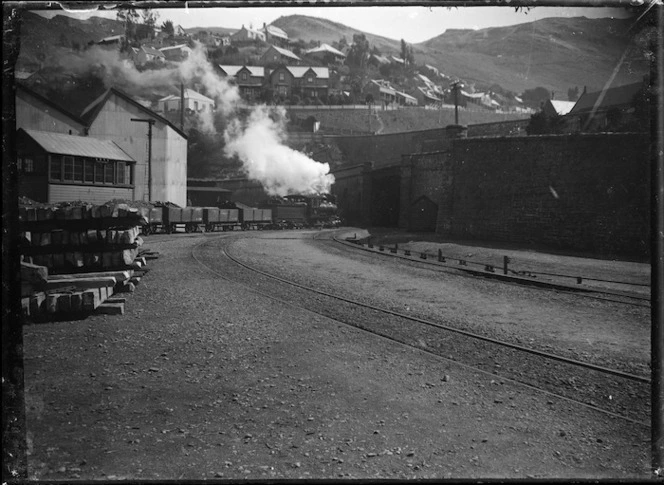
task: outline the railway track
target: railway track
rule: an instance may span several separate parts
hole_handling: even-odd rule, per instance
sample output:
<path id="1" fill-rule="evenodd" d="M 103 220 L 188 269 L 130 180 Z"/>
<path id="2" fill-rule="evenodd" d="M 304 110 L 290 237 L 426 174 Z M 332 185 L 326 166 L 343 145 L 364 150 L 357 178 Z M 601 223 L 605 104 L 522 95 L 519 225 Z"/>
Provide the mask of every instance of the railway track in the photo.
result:
<path id="1" fill-rule="evenodd" d="M 415 317 L 337 295 L 269 273 L 244 261 L 232 252 L 233 238 L 207 238 L 191 248 L 192 257 L 200 264 L 220 277 L 244 286 L 265 296 L 326 317 L 450 361 L 478 372 L 491 375 L 497 384 L 509 381 L 534 389 L 556 398 L 583 406 L 641 426 L 649 426 L 650 381 L 647 377 L 584 362 L 506 342 L 447 326 L 441 323 Z"/>

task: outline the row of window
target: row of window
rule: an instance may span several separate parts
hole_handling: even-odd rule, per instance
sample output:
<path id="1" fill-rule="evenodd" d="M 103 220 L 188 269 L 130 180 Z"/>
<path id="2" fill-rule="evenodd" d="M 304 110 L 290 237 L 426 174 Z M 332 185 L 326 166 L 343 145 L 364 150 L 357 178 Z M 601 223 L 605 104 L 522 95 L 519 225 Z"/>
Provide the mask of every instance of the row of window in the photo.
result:
<path id="1" fill-rule="evenodd" d="M 125 162 L 118 161 L 83 159 L 85 158 L 66 156 L 52 156 L 50 162 L 49 179 L 53 181 L 78 182 L 96 184 L 123 185 L 133 184 L 132 173 L 132 165 Z"/>

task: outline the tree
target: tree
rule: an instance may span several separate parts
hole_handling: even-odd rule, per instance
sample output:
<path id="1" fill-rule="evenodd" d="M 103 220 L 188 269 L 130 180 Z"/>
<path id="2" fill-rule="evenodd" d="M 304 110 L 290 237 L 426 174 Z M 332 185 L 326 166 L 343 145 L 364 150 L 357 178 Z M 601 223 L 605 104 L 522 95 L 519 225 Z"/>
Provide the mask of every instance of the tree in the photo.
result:
<path id="1" fill-rule="evenodd" d="M 169 37 L 173 37 L 174 35 L 174 26 L 172 21 L 170 20 L 166 20 L 162 25 L 162 31 Z"/>
<path id="2" fill-rule="evenodd" d="M 403 62 L 407 62 L 408 54 L 408 46 L 404 39 L 401 39 L 401 59 L 405 61 Z"/>
<path id="3" fill-rule="evenodd" d="M 529 89 L 525 90 L 521 97 L 524 103 L 528 106 L 535 108 L 539 108 L 542 103 L 550 99 L 550 91 L 543 87 L 537 87 L 533 89 Z"/>
<path id="4" fill-rule="evenodd" d="M 158 16 L 159 16 L 157 12 L 151 9 L 146 9 L 141 11 L 141 18 L 142 22 L 137 26 L 136 31 L 136 40 L 150 39 L 154 37 L 154 30 Z"/>
<path id="5" fill-rule="evenodd" d="M 353 37 L 353 43 L 348 53 L 346 62 L 347 62 L 349 66 L 356 67 L 363 69 L 365 68 L 367 60 L 367 56 L 370 50 L 370 45 L 364 34 L 355 34 Z"/>
<path id="6" fill-rule="evenodd" d="M 122 22 L 125 34 L 125 39 L 121 50 L 125 50 L 135 41 L 137 25 L 139 20 L 139 15 L 135 8 L 119 9 L 115 17 L 118 21 Z"/>
<path id="7" fill-rule="evenodd" d="M 549 116 L 544 111 L 539 111 L 531 116 L 529 124 L 526 128 L 527 135 L 557 134 L 561 132 L 564 124 L 562 117 L 558 115 Z"/>

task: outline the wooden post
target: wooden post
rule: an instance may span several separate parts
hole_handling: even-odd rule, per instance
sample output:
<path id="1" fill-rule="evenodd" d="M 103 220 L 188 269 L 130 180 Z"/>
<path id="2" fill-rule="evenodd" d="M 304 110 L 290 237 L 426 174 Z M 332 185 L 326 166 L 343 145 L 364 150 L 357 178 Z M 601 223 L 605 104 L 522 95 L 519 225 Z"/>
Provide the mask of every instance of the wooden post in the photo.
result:
<path id="1" fill-rule="evenodd" d="M 503 261 L 503 270 L 505 275 L 509 274 L 508 273 L 508 264 L 510 261 L 509 257 L 508 256 L 504 256 Z"/>

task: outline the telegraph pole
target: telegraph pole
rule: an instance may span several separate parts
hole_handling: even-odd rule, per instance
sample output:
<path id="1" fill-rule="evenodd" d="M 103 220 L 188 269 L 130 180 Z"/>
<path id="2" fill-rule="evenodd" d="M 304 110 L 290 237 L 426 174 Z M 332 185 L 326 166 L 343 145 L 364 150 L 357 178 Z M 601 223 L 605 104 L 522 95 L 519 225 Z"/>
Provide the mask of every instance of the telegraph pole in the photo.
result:
<path id="1" fill-rule="evenodd" d="M 459 105 L 458 98 L 458 94 L 460 87 L 460 81 L 456 81 L 451 85 L 454 92 L 455 114 L 455 125 L 459 125 L 458 107 Z"/>
<path id="2" fill-rule="evenodd" d="M 136 122 L 141 122 L 148 123 L 148 201 L 152 201 L 152 127 L 155 123 L 155 119 L 145 119 L 131 118 L 131 121 Z"/>

